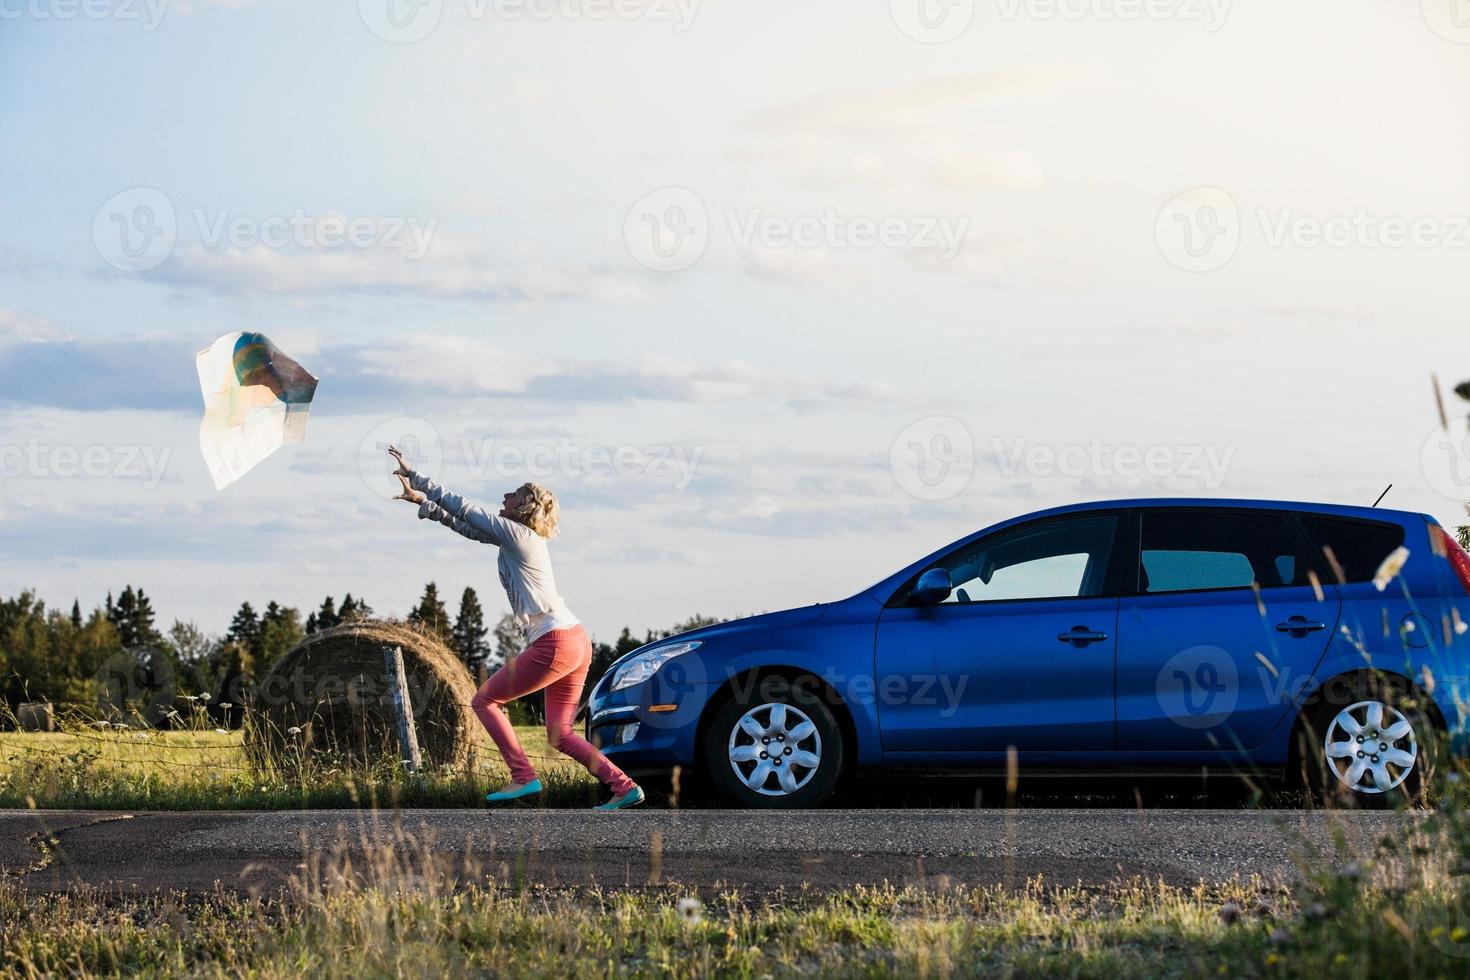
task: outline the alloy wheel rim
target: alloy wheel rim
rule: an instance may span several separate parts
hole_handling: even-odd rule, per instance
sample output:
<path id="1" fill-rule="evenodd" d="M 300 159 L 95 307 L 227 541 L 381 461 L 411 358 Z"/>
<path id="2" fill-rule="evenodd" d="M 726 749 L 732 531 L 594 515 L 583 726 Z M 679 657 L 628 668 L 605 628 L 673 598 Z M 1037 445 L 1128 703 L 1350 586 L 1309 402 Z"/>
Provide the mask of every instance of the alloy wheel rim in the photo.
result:
<path id="1" fill-rule="evenodd" d="M 746 788 L 761 795 L 777 797 L 790 795 L 808 784 L 821 765 L 822 741 L 814 722 L 804 711 L 794 706 L 778 702 L 761 704 L 746 711 L 733 726 L 728 739 L 728 757 L 734 774 Z"/>
<path id="2" fill-rule="evenodd" d="M 1324 757 L 1340 783 L 1356 793 L 1382 794 L 1399 787 L 1408 777 L 1417 763 L 1418 747 L 1412 724 L 1403 713 L 1391 705 L 1375 700 L 1359 701 L 1341 709 L 1328 727 L 1324 740 Z"/>

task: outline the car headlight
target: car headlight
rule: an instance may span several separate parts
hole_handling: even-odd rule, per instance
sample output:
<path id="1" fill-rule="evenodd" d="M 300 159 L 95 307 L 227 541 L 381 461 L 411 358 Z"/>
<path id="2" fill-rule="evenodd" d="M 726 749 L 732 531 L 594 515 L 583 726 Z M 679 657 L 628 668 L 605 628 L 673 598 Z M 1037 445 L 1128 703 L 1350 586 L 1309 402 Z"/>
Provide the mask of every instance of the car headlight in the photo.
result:
<path id="1" fill-rule="evenodd" d="M 654 675 L 662 665 L 669 660 L 687 653 L 701 646 L 701 641 L 687 641 L 658 647 L 634 656 L 618 667 L 613 676 L 609 691 L 614 692 L 644 682 Z"/>

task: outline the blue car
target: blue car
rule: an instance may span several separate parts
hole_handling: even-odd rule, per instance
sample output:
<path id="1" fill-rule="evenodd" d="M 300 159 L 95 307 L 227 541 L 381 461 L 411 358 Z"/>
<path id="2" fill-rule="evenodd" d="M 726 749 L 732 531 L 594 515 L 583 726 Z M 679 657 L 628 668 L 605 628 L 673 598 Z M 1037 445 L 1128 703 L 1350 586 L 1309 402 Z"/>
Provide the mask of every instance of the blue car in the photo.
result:
<path id="1" fill-rule="evenodd" d="M 782 808 L 815 806 L 852 775 L 1041 773 L 1163 775 L 1216 770 L 1268 778 L 1303 776 L 1319 794 L 1370 804 L 1416 795 L 1441 752 L 1463 750 L 1470 618 L 1470 558 L 1442 526 L 1425 514 L 1357 507 L 1240 500 L 1146 499 L 1067 506 L 1006 521 L 950 544 L 847 599 L 712 625 L 644 646 L 616 661 L 590 693 L 588 734 L 616 764 L 633 773 L 673 772 L 708 785 L 734 806 Z"/>

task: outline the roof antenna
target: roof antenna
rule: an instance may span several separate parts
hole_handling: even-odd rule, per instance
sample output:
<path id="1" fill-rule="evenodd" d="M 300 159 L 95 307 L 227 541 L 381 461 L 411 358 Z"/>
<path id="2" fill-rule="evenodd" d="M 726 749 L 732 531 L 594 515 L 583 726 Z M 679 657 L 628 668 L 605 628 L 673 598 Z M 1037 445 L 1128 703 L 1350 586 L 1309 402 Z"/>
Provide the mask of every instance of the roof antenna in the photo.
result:
<path id="1" fill-rule="evenodd" d="M 1372 505 L 1375 509 L 1379 505 L 1393 488 L 1394 485 L 1391 482 L 1388 486 Z"/>

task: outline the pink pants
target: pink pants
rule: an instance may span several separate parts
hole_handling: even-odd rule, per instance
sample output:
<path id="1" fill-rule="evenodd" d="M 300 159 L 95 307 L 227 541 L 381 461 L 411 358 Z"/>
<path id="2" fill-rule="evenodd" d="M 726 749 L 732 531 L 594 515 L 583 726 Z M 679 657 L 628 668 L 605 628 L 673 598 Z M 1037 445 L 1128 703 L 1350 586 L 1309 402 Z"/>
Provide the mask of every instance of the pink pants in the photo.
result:
<path id="1" fill-rule="evenodd" d="M 474 696 L 471 706 L 496 744 L 510 770 L 513 782 L 522 785 L 538 777 L 524 752 L 502 707 L 507 703 L 545 688 L 545 724 L 550 745 L 582 764 L 618 796 L 630 791 L 636 784 L 586 740 L 574 732 L 572 724 L 591 661 L 592 645 L 582 625 L 546 633 L 489 678 Z"/>

